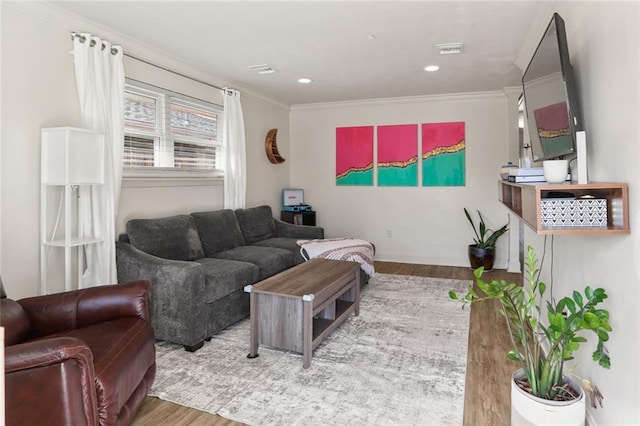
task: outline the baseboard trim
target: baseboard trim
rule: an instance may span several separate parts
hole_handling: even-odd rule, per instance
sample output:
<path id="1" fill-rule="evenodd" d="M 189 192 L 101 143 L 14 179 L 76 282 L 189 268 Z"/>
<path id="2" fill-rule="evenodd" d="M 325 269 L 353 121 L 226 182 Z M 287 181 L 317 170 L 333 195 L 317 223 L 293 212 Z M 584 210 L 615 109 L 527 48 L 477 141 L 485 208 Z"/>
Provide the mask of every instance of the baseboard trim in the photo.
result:
<path id="1" fill-rule="evenodd" d="M 507 270 L 509 272 L 516 273 L 520 273 L 521 271 L 521 266 L 519 261 L 511 259 L 509 262 Z"/>
<path id="2" fill-rule="evenodd" d="M 379 252 L 375 254 L 375 260 L 378 261 L 403 263 L 407 263 L 425 265 L 448 266 L 455 267 L 470 267 L 468 258 L 454 258 L 442 257 L 428 258 L 419 256 L 415 256 L 403 254 Z M 494 264 L 494 269 L 508 269 L 508 260 L 505 258 L 496 258 Z"/>

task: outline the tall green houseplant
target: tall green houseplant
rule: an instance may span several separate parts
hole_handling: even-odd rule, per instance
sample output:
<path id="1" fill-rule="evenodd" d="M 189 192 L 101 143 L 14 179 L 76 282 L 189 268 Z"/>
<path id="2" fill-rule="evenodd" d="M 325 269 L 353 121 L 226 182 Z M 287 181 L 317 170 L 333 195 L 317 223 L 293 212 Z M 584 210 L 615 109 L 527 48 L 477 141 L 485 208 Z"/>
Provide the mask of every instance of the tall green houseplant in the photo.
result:
<path id="1" fill-rule="evenodd" d="M 553 299 L 546 302 L 546 324 L 541 320 L 542 306 L 547 287 L 539 278 L 538 262 L 533 248 L 529 246 L 527 250 L 525 278 L 526 284 L 522 286 L 504 280 L 487 282 L 482 279 L 483 267 L 475 270 L 477 290 L 471 285 L 465 295 L 460 297 L 453 291 L 449 293 L 451 298 L 469 304 L 491 299 L 498 299 L 502 306 L 501 312 L 506 318 L 512 346 L 512 350 L 508 352 L 507 357 L 520 363 L 525 373 L 530 389 L 526 390 L 537 397 L 549 400 L 557 399 L 567 386 L 563 378 L 564 361 L 573 360 L 573 355 L 587 339 L 580 332 L 592 332 L 597 338 L 597 346 L 592 359 L 605 368 L 610 368 L 610 358 L 604 344 L 608 339 L 612 328 L 609 323 L 609 312 L 598 307 L 608 296 L 603 288 L 593 289 L 587 285 L 582 293 L 575 290 L 570 297 L 564 297 L 556 303 Z"/>

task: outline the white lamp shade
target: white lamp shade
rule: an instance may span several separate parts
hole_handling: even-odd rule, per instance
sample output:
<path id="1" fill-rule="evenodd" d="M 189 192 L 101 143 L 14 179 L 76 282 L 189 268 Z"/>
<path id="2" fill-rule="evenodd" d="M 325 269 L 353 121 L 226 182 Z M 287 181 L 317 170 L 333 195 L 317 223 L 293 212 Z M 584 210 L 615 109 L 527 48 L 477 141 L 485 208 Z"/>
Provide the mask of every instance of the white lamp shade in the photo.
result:
<path id="1" fill-rule="evenodd" d="M 41 149 L 42 173 L 41 180 L 43 184 L 63 185 L 68 184 L 104 184 L 104 136 L 94 131 L 85 129 L 69 127 L 57 127 L 55 128 L 45 128 L 41 130 Z"/>

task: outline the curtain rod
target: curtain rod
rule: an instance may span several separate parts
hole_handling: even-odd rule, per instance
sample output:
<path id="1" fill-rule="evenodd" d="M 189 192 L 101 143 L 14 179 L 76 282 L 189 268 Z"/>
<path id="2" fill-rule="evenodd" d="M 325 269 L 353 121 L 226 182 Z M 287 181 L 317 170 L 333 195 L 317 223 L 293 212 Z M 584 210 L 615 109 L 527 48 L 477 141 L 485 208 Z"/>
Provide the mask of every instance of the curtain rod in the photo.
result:
<path id="1" fill-rule="evenodd" d="M 83 35 L 73 32 L 71 32 L 71 38 L 73 39 L 77 36 L 81 43 L 83 43 L 86 41 L 86 37 Z M 115 55 L 119 52 L 118 51 L 117 49 L 112 47 L 110 51 L 111 55 Z M 94 47 L 96 45 L 96 41 L 91 39 L 90 43 L 90 47 Z M 102 50 L 103 50 L 107 47 L 106 46 L 103 42 L 102 46 Z"/>
<path id="2" fill-rule="evenodd" d="M 204 81 L 194 78 L 184 74 L 162 66 L 153 63 L 135 56 L 125 53 L 123 55 L 138 61 L 166 71 L 184 78 L 186 78 L 201 84 L 220 90 L 224 92 L 226 89 Z"/>
<path id="3" fill-rule="evenodd" d="M 192 77 L 188 76 L 184 74 L 162 66 L 153 63 L 135 56 L 123 52 L 123 55 L 135 60 L 163 70 L 179 76 L 185 78 L 189 79 L 196 82 L 225 92 L 227 89 L 215 85 Z M 86 40 L 86 37 L 80 34 L 75 32 L 71 32 L 71 39 L 78 37 L 83 44 Z M 116 54 L 117 50 L 112 47 L 111 52 L 112 54 Z M 92 48 L 95 44 L 95 41 L 92 39 L 91 44 Z M 106 47 L 103 43 L 103 49 Z"/>

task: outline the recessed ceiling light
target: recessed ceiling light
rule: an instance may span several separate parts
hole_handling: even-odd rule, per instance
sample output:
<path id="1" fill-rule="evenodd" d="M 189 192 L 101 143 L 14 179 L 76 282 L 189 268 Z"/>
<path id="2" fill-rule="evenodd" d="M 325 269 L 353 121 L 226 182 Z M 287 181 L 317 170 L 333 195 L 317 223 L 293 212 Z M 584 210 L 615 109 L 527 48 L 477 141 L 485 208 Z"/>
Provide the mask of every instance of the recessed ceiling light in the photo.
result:
<path id="1" fill-rule="evenodd" d="M 296 81 L 300 82 L 298 83 L 307 84 L 312 82 L 312 80 L 308 78 L 300 78 Z"/>
<path id="2" fill-rule="evenodd" d="M 425 71 L 430 72 L 434 72 L 438 70 L 439 70 L 439 66 L 435 65 L 429 65 L 424 68 Z"/>

